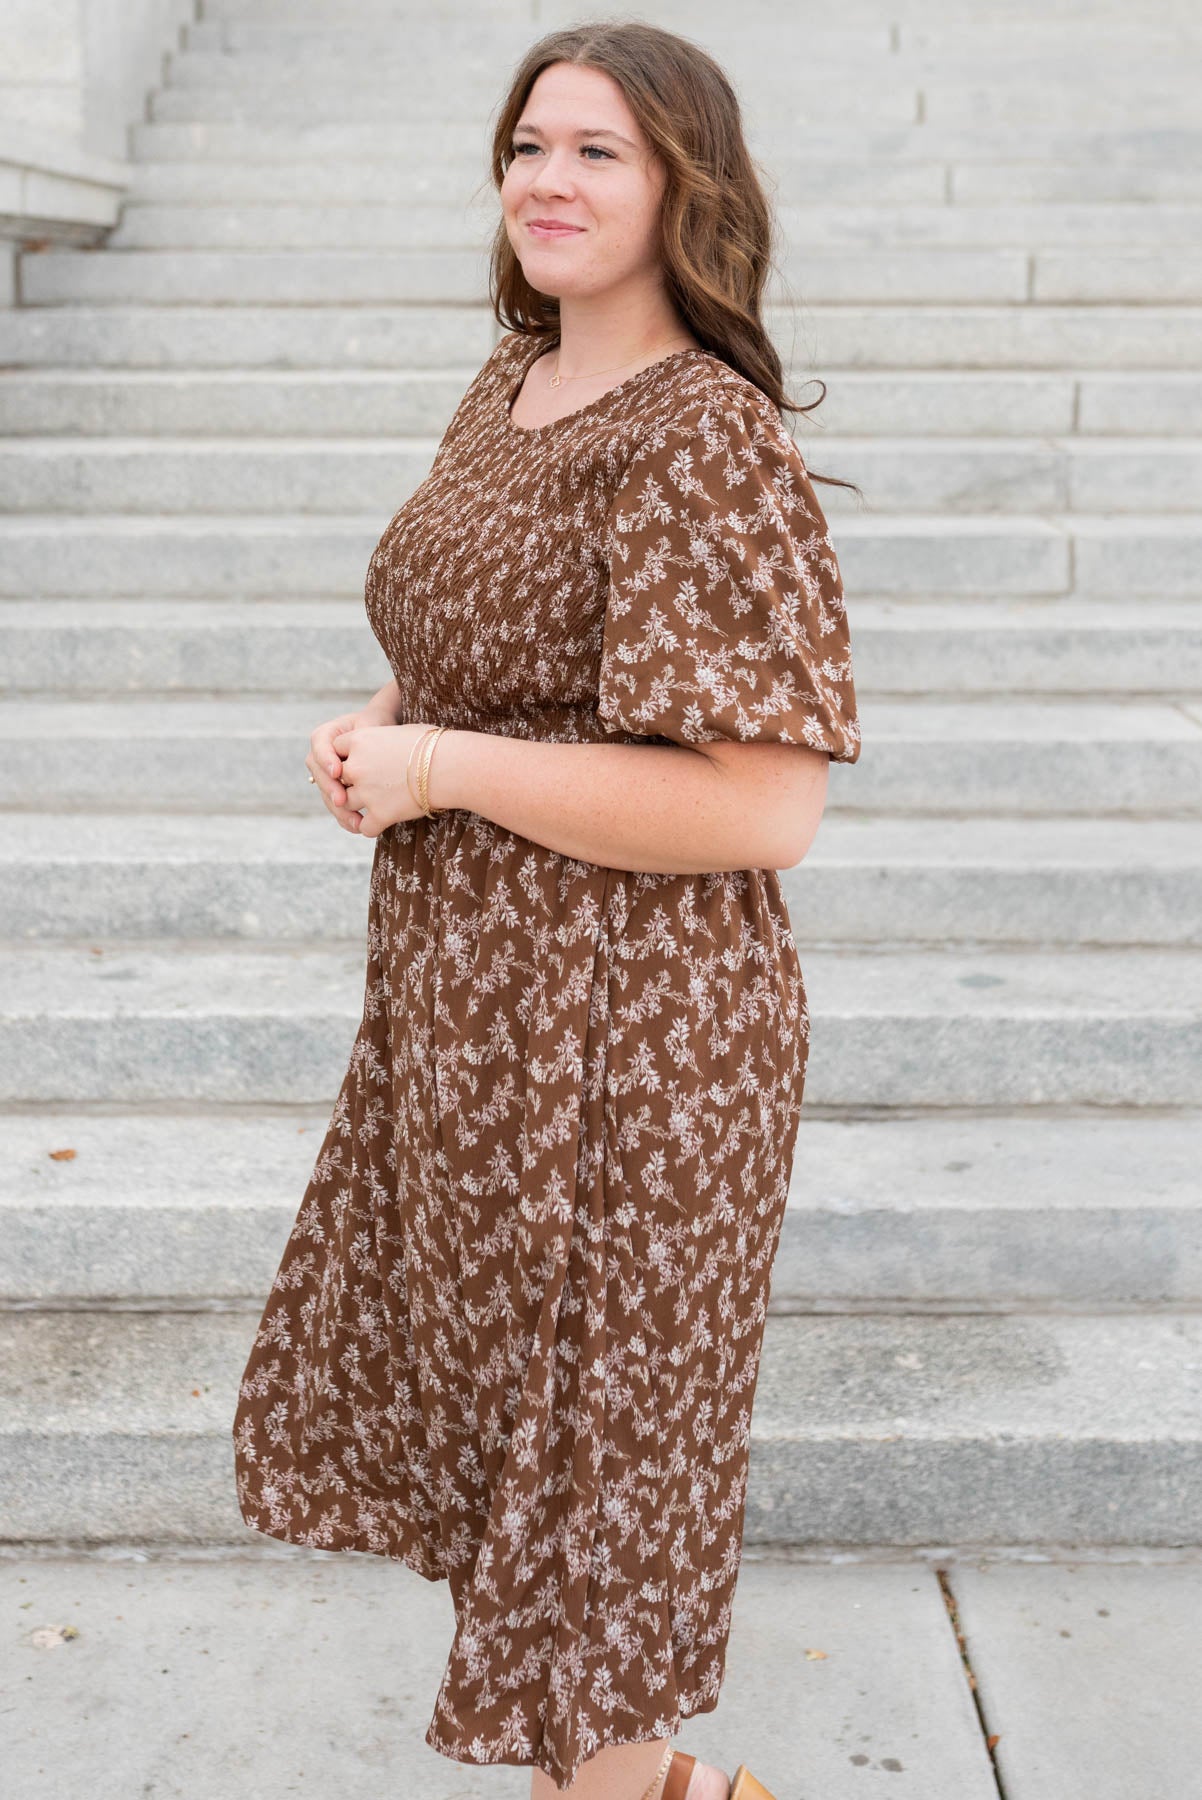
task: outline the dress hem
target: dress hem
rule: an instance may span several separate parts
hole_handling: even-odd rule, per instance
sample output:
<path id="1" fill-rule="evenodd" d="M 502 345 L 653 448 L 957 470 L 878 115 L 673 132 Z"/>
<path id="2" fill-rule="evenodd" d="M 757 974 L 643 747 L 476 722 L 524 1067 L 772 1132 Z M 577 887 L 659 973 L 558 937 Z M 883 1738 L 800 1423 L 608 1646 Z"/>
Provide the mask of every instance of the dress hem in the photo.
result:
<path id="1" fill-rule="evenodd" d="M 577 1777 L 584 1763 L 579 1764 L 566 1783 L 559 1782 L 557 1771 L 537 1756 L 525 1757 L 503 1752 L 491 1756 L 485 1749 L 473 1754 L 461 1747 L 455 1747 L 440 1737 L 432 1723 L 425 1733 L 425 1742 L 438 1753 L 452 1760 L 472 1766 L 510 1766 L 537 1769 L 548 1776 L 559 1791 L 565 1791 Z M 590 1753 L 589 1761 L 604 1749 L 647 1742 L 659 1737 L 674 1737 L 686 1720 L 716 1710 L 721 1695 L 704 1696 L 695 1706 L 681 1705 L 671 1721 L 663 1729 L 651 1729 L 638 1736 L 603 1736 L 599 1744 Z"/>
<path id="2" fill-rule="evenodd" d="M 339 1542 L 331 1544 L 318 1543 L 289 1531 L 254 1522 L 242 1514 L 247 1529 L 259 1535 L 300 1548 L 331 1554 L 352 1553 L 370 1555 L 400 1563 L 432 1583 L 449 1580 L 445 1571 L 432 1568 L 429 1557 L 416 1542 L 406 1548 L 388 1549 L 346 1533 Z"/>

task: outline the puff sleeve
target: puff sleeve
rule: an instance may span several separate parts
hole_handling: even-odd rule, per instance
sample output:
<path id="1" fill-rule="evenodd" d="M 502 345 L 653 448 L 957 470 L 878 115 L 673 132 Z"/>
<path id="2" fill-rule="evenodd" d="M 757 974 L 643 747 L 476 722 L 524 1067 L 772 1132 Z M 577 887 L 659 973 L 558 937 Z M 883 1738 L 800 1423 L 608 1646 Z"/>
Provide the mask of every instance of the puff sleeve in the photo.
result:
<path id="1" fill-rule="evenodd" d="M 827 751 L 833 761 L 856 762 L 861 744 L 839 563 L 801 454 L 773 406 L 771 416 L 752 399 L 734 395 L 708 401 L 681 422 L 655 428 L 630 461 L 607 514 L 608 589 L 598 690 L 600 719 L 626 733 L 692 743 L 721 740 L 787 742 Z"/>

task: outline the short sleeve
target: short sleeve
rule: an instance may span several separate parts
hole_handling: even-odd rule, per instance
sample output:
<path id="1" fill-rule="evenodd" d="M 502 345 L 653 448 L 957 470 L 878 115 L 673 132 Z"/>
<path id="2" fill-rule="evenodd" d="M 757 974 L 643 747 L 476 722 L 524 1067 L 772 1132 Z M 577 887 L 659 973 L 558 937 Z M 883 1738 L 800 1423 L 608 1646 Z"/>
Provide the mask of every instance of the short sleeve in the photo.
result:
<path id="1" fill-rule="evenodd" d="M 733 395 L 709 400 L 682 422 L 654 429 L 629 463 L 607 515 L 608 590 L 598 691 L 598 714 L 607 724 L 631 734 L 694 743 L 721 740 L 791 742 L 828 752 L 833 761 L 856 762 L 861 746 L 840 567 L 803 459 L 773 407 L 771 419 L 751 399 Z"/>

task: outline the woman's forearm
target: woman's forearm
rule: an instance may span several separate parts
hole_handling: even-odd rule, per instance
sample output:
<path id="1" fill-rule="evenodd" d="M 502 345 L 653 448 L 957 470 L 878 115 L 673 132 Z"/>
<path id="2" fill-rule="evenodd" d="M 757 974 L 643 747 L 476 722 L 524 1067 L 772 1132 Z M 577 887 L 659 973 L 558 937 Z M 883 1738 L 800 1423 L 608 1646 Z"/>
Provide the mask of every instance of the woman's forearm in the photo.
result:
<path id="1" fill-rule="evenodd" d="M 708 746 L 552 743 L 449 728 L 436 742 L 429 775 L 430 806 L 468 809 L 561 854 L 620 869 L 683 873 L 754 867 L 783 868 L 800 859 L 818 821 L 825 798 L 825 760 L 793 746 L 736 746 L 735 757 L 707 754 Z"/>
<path id="2" fill-rule="evenodd" d="M 375 723 L 389 725 L 401 722 L 399 687 L 394 679 L 376 692 L 359 712 L 359 716 L 364 723 Z"/>

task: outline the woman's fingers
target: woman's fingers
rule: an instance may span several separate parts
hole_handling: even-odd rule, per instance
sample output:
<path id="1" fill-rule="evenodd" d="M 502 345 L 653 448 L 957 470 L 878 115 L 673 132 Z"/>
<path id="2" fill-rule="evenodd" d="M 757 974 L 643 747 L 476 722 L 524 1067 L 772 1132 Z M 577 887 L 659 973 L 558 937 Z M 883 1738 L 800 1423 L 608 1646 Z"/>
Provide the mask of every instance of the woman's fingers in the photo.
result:
<path id="1" fill-rule="evenodd" d="M 341 759 L 333 746 L 333 739 L 354 726 L 354 715 L 344 715 L 317 726 L 312 734 L 310 742 L 311 751 L 328 775 L 337 778 L 341 772 Z"/>
<path id="2" fill-rule="evenodd" d="M 344 769 L 343 759 L 335 749 L 333 740 L 355 727 L 356 715 L 348 714 L 319 725 L 312 734 L 306 764 L 319 790 L 323 802 L 342 828 L 358 834 L 362 826 L 362 815 L 351 805 L 348 787 L 342 778 Z"/>
<path id="3" fill-rule="evenodd" d="M 311 772 L 323 787 L 323 792 L 337 793 L 345 800 L 345 787 L 341 780 L 342 770 L 342 759 L 334 749 L 332 740 L 348 727 L 346 718 L 340 718 L 320 724 L 311 735 L 309 756 L 306 760 Z"/>
<path id="4" fill-rule="evenodd" d="M 349 796 L 344 785 L 326 772 L 326 767 L 311 749 L 305 762 L 326 808 L 345 829 L 356 832 L 359 827 L 359 815 L 349 804 Z"/>

